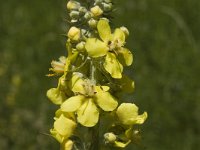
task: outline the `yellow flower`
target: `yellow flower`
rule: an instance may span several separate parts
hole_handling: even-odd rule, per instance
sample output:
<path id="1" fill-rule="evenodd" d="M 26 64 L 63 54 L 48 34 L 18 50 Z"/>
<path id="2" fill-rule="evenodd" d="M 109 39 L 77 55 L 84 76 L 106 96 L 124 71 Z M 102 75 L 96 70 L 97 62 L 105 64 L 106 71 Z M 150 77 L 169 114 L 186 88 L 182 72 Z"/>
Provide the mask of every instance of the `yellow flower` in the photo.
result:
<path id="1" fill-rule="evenodd" d="M 103 11 L 102 10 L 99 6 L 95 6 L 90 9 L 90 10 L 92 14 L 96 17 L 100 16 L 101 14 L 102 16 Z"/>
<path id="2" fill-rule="evenodd" d="M 68 32 L 68 36 L 71 40 L 75 41 L 78 41 L 80 38 L 81 33 L 80 29 L 73 26 L 73 27 L 70 28 Z"/>
<path id="3" fill-rule="evenodd" d="M 135 104 L 131 103 L 122 103 L 117 109 L 116 113 L 119 119 L 122 124 L 127 125 L 141 124 L 145 123 L 144 122 L 147 118 L 147 112 L 145 112 L 141 115 L 138 115 L 138 108 Z"/>
<path id="4" fill-rule="evenodd" d="M 72 135 L 74 130 L 76 127 L 76 122 L 74 121 L 74 117 L 72 113 L 62 113 L 60 109 L 56 112 L 56 117 L 54 118 L 55 120 L 54 124 L 54 128 L 50 130 L 50 132 L 55 139 L 57 140 L 61 143 L 63 143 L 63 141 L 67 139 Z"/>
<path id="5" fill-rule="evenodd" d="M 123 47 L 125 43 L 125 34 L 120 28 L 116 28 L 113 34 L 111 33 L 111 29 L 108 22 L 104 19 L 102 19 L 98 22 L 97 27 L 97 29 L 101 40 L 100 40 L 96 38 L 89 38 L 87 39 L 85 47 L 87 51 L 89 56 L 94 57 L 94 58 L 104 56 L 106 55 L 105 59 L 105 63 L 103 64 L 106 71 L 110 73 L 113 78 L 121 78 L 122 76 L 123 66 L 121 65 L 127 66 L 131 65 L 133 61 L 133 57 L 131 52 L 127 49 Z"/>
<path id="6" fill-rule="evenodd" d="M 109 88 L 110 87 L 104 86 L 95 86 L 90 79 L 83 79 L 76 73 L 75 72 L 71 80 L 71 88 L 75 95 L 67 99 L 67 100 L 63 102 L 61 106 L 61 110 L 64 112 L 76 112 L 77 114 L 77 118 L 78 122 L 84 126 L 89 127 L 95 126 L 99 119 L 99 113 L 98 109 L 96 105 L 98 105 L 102 110 L 107 111 L 112 111 L 117 107 L 118 103 L 114 97 L 108 92 Z"/>

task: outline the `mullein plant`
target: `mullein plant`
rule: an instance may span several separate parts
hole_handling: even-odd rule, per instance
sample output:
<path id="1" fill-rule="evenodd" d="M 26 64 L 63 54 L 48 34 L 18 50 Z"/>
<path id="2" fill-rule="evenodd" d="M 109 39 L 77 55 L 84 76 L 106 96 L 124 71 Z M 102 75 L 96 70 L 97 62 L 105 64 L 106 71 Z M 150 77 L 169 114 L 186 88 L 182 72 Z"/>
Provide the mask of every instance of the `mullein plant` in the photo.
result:
<path id="1" fill-rule="evenodd" d="M 58 106 L 58 110 L 55 112 L 54 123 L 52 129 L 50 129 L 51 136 L 55 138 L 60 144 L 60 150 L 97 150 L 125 148 L 130 142 L 137 143 L 140 137 L 140 133 L 138 129 L 138 125 L 143 124 L 147 117 L 147 113 L 138 114 L 138 107 L 133 103 L 123 102 L 123 94 L 130 93 L 134 91 L 134 81 L 133 81 L 123 73 L 123 68 L 132 64 L 133 60 L 133 56 L 130 50 L 126 48 L 125 41 L 129 34 L 127 27 L 122 27 L 112 30 L 110 26 L 110 17 L 113 10 L 113 4 L 111 0 L 69 0 L 67 3 L 67 9 L 69 13 L 70 23 L 70 27 L 66 35 L 67 37 L 66 46 L 67 52 L 67 56 L 61 56 L 58 61 L 52 61 L 50 70 L 53 73 L 48 76 L 59 76 L 57 87 L 49 89 L 47 92 L 47 96 L 51 102 Z"/>

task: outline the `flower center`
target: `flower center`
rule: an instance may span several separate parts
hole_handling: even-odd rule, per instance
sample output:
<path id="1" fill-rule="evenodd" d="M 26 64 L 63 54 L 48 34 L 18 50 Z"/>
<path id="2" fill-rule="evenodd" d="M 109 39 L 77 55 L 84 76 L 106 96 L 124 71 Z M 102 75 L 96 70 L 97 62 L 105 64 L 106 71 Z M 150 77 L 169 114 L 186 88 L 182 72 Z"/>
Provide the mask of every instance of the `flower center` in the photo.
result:
<path id="1" fill-rule="evenodd" d="M 95 92 L 96 93 L 95 89 L 95 85 L 90 81 L 92 80 L 86 79 L 85 80 L 85 81 L 83 85 L 85 92 L 85 94 L 83 94 L 87 97 L 91 97 L 94 96 Z"/>
<path id="2" fill-rule="evenodd" d="M 122 42 L 118 39 L 112 41 L 108 41 L 108 46 L 110 51 L 114 51 L 122 47 L 123 46 L 123 42 Z"/>

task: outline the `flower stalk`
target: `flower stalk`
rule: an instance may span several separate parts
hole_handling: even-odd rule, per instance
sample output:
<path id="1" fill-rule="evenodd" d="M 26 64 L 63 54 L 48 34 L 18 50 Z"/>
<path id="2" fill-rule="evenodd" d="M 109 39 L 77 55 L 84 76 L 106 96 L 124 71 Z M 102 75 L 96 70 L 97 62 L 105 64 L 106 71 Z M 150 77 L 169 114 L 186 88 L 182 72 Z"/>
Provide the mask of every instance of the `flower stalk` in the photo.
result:
<path id="1" fill-rule="evenodd" d="M 132 93 L 134 89 L 134 81 L 127 77 L 123 72 L 126 67 L 131 65 L 133 61 L 133 55 L 131 51 L 125 47 L 126 42 L 129 32 L 127 28 L 123 26 L 114 30 L 110 26 L 110 17 L 112 12 L 113 6 L 112 0 L 68 0 L 67 5 L 70 21 L 70 27 L 67 33 L 67 38 L 66 47 L 68 54 L 67 56 L 61 56 L 58 61 L 53 60 L 50 69 L 53 73 L 47 76 L 59 76 L 58 82 L 58 86 L 47 91 L 47 96 L 51 102 L 58 106 L 58 109 L 55 114 L 53 127 L 50 131 L 51 135 L 60 143 L 61 150 L 101 150 L 105 148 L 125 148 L 128 144 L 137 142 L 138 140 L 135 133 L 139 134 L 136 126 L 144 123 L 147 117 L 147 113 L 145 112 L 139 116 L 138 111 L 138 107 L 133 103 L 123 103 L 124 98 L 122 94 Z"/>

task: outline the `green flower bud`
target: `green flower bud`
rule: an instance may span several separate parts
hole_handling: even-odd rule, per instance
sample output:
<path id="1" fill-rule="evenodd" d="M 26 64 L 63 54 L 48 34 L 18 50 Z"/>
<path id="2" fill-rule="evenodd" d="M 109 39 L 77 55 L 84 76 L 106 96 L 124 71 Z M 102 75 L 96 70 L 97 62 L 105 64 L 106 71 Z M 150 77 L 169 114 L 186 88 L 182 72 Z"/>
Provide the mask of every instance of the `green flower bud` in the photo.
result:
<path id="1" fill-rule="evenodd" d="M 94 6 L 95 5 L 100 4 L 104 1 L 102 0 L 95 0 Z"/>
<path id="2" fill-rule="evenodd" d="M 117 138 L 115 134 L 111 132 L 110 133 L 106 133 L 104 134 L 105 142 L 108 143 L 114 143 L 115 142 Z"/>
<path id="3" fill-rule="evenodd" d="M 80 7 L 79 10 L 79 12 L 83 14 L 87 12 L 87 9 L 84 7 Z"/>
<path id="4" fill-rule="evenodd" d="M 105 11 L 109 11 L 112 10 L 112 3 L 107 3 L 109 4 L 105 3 L 102 3 L 103 7 L 104 12 Z"/>
<path id="5" fill-rule="evenodd" d="M 85 13 L 84 17 L 87 21 L 88 20 L 92 17 L 91 11 L 90 13 L 89 11 Z"/>
<path id="6" fill-rule="evenodd" d="M 119 28 L 124 32 L 124 33 L 127 38 L 129 36 L 129 32 L 127 28 L 123 26 Z"/>
<path id="7" fill-rule="evenodd" d="M 97 25 L 97 21 L 95 19 L 91 18 L 88 22 L 89 26 L 92 28 L 96 28 Z"/>
<path id="8" fill-rule="evenodd" d="M 70 10 L 76 10 L 80 7 L 80 3 L 76 1 L 70 0 L 67 4 L 67 9 Z"/>
<path id="9" fill-rule="evenodd" d="M 103 10 L 98 6 L 95 6 L 90 9 L 90 10 L 92 14 L 96 17 L 97 17 L 103 14 Z"/>
<path id="10" fill-rule="evenodd" d="M 71 40 L 76 41 L 78 41 L 80 38 L 81 33 L 80 29 L 73 26 L 73 28 L 72 26 L 68 32 L 68 36 Z"/>
<path id="11" fill-rule="evenodd" d="M 81 34 L 82 38 L 86 40 L 88 37 L 91 37 L 91 33 L 88 31 L 84 29 L 81 29 Z"/>
<path id="12" fill-rule="evenodd" d="M 79 51 L 84 51 L 85 49 L 85 42 L 81 41 L 83 42 L 81 42 L 76 45 L 76 49 Z"/>
<path id="13" fill-rule="evenodd" d="M 79 18 L 79 16 L 80 12 L 78 11 L 72 10 L 74 11 L 71 11 L 69 15 L 70 15 L 71 18 L 75 20 Z"/>

